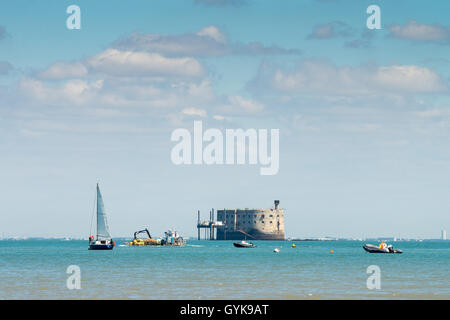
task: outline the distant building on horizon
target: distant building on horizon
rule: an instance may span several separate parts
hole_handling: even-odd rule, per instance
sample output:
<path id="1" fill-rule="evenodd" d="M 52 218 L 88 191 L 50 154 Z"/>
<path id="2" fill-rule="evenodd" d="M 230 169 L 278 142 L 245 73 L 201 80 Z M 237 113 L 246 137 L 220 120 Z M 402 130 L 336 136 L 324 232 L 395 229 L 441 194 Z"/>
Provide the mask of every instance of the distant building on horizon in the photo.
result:
<path id="1" fill-rule="evenodd" d="M 274 200 L 274 208 L 268 209 L 229 209 L 217 210 L 217 221 L 221 221 L 224 227 L 217 229 L 217 240 L 241 240 L 245 239 L 252 240 L 285 240 L 284 227 L 284 209 L 279 208 L 279 200 Z"/>
<path id="2" fill-rule="evenodd" d="M 447 237 L 446 230 L 442 230 L 441 233 L 441 240 L 447 240 Z"/>

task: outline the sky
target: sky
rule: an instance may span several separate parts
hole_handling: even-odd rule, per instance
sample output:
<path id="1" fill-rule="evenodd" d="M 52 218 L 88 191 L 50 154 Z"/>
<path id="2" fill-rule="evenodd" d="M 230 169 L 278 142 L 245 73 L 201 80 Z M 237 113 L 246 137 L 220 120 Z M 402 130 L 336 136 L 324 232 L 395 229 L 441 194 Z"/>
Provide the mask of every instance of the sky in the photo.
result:
<path id="1" fill-rule="evenodd" d="M 286 237 L 393 237 L 438 238 L 441 230 L 450 228 L 450 86 L 450 25 L 448 21 L 450 3 L 446 1 L 316 0 L 277 1 L 234 0 L 129 1 L 18 1 L 0 3 L 0 236 L 85 237 L 89 235 L 96 185 L 99 181 L 113 237 L 133 235 L 134 231 L 148 227 L 153 235 L 160 235 L 171 227 L 187 237 L 196 235 L 197 209 L 206 220 L 211 208 L 270 208 L 276 198 L 285 210 Z M 276 175 L 259 175 L 259 165 L 175 165 L 171 160 L 171 133 L 178 128 L 193 130 L 194 122 L 201 120 L 205 129 L 280 129 L 279 170 Z M 68 29 L 66 8 L 74 4 L 80 7 L 81 29 Z M 380 7 L 381 29 L 368 29 L 366 8 L 374 4 Z"/>

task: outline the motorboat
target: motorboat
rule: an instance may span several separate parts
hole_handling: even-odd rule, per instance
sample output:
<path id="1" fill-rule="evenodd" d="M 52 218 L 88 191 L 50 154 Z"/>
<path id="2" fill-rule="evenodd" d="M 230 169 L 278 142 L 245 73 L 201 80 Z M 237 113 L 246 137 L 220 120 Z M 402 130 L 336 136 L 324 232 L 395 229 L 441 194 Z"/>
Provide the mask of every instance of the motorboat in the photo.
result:
<path id="1" fill-rule="evenodd" d="M 364 250 L 370 253 L 402 253 L 402 250 L 393 248 L 393 246 L 391 245 L 387 245 L 384 243 L 383 243 L 378 246 L 370 244 L 366 244 L 363 246 Z"/>
<path id="2" fill-rule="evenodd" d="M 257 246 L 250 242 L 249 242 L 243 240 L 243 241 L 239 242 L 235 242 L 232 244 L 236 247 L 243 248 L 253 248 Z"/>

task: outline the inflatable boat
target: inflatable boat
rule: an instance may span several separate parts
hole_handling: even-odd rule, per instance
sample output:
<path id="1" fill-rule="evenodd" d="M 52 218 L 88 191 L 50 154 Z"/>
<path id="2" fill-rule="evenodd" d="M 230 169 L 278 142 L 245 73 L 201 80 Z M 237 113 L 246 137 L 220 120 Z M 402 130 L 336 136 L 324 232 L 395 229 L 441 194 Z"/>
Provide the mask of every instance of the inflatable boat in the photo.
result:
<path id="1" fill-rule="evenodd" d="M 370 244 L 365 244 L 363 247 L 365 251 L 369 252 L 370 253 L 402 253 L 402 250 L 393 248 L 392 245 L 384 246 L 378 246 Z"/>
<path id="2" fill-rule="evenodd" d="M 243 248 L 253 248 L 257 246 L 253 244 L 254 243 L 243 241 L 239 242 L 235 242 L 232 244 L 236 247 Z"/>

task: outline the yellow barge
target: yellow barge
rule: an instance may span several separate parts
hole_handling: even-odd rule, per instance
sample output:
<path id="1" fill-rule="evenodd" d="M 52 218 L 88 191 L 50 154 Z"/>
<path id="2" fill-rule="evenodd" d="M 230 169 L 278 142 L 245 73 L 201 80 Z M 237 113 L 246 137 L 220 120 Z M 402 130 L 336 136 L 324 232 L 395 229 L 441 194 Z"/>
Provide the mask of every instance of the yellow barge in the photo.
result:
<path id="1" fill-rule="evenodd" d="M 138 231 L 134 233 L 134 239 L 127 244 L 130 246 L 182 246 L 187 245 L 185 241 L 176 231 L 168 230 L 165 234 L 164 239 L 156 238 L 152 238 L 148 229 L 143 229 L 145 230 Z M 137 235 L 141 233 L 147 233 L 148 237 L 145 239 L 137 238 Z"/>

